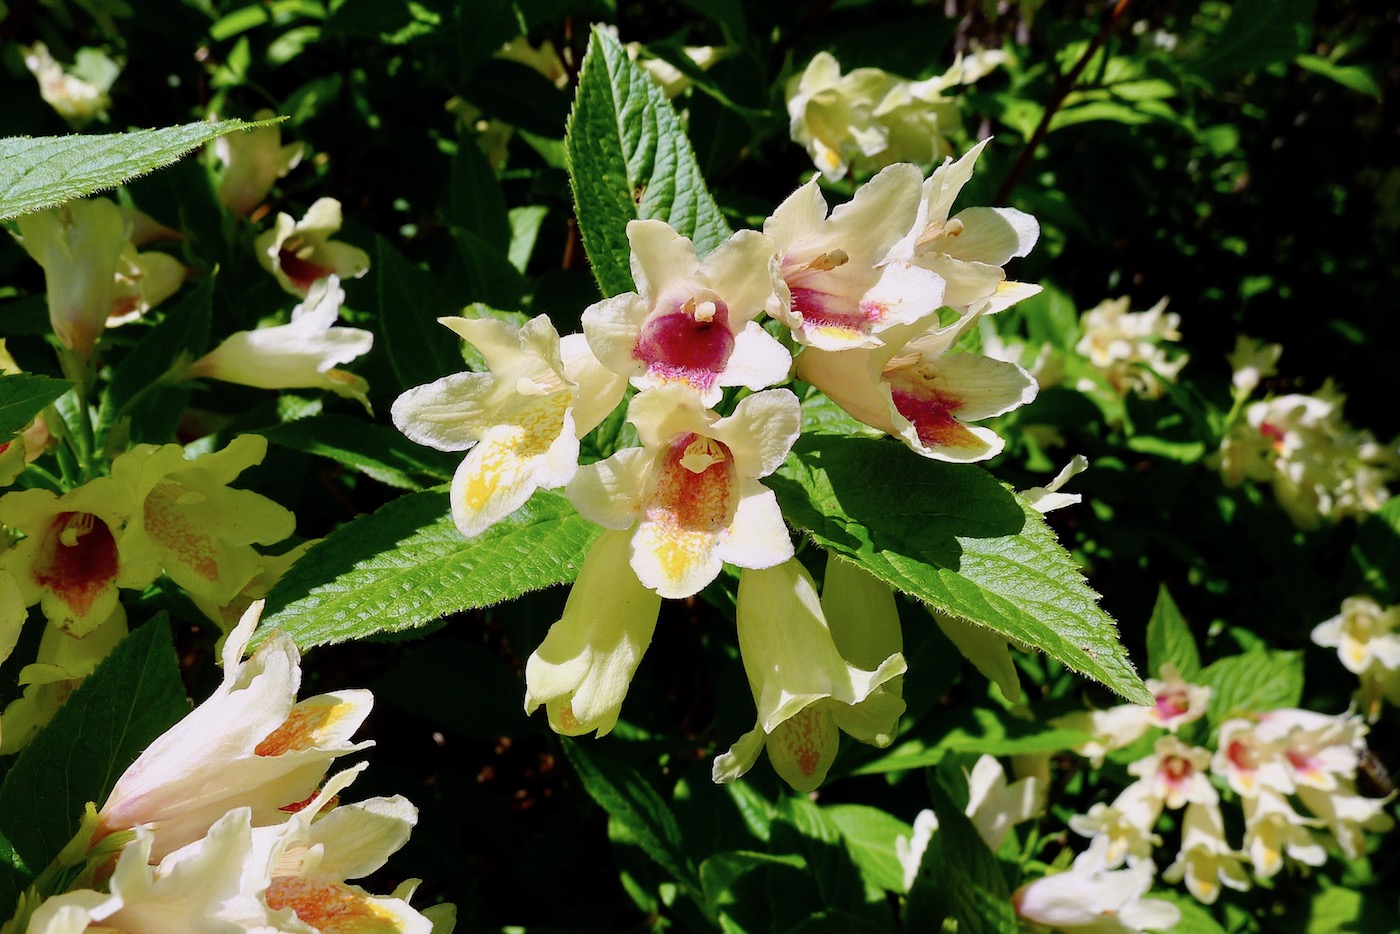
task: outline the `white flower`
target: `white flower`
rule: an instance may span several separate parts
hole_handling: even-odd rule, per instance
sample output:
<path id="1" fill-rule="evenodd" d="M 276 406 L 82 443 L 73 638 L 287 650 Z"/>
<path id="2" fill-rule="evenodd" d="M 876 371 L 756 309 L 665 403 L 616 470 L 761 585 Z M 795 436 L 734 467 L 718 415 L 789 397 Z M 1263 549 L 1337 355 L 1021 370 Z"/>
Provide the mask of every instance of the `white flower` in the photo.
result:
<path id="1" fill-rule="evenodd" d="M 1239 859 L 1240 854 L 1229 846 L 1224 837 L 1223 819 L 1218 806 L 1193 803 L 1187 806 L 1183 822 L 1182 847 L 1175 861 L 1163 873 L 1163 879 L 1172 883 L 1184 880 L 1187 888 L 1195 898 L 1205 904 L 1213 904 L 1219 897 L 1223 886 L 1239 891 L 1248 890 L 1251 881 Z"/>
<path id="2" fill-rule="evenodd" d="M 1357 596 L 1344 599 L 1339 614 L 1316 626 L 1311 633 L 1312 641 L 1320 646 L 1337 649 L 1338 658 L 1345 667 L 1360 677 L 1357 701 L 1371 720 L 1378 719 L 1383 698 L 1400 699 L 1400 630 L 1400 607 L 1390 606 L 1383 609 L 1370 597 Z"/>
<path id="3" fill-rule="evenodd" d="M 1164 392 L 1164 383 L 1172 383 L 1188 359 L 1185 355 L 1168 355 L 1162 343 L 1180 341 L 1179 315 L 1165 313 L 1166 297 L 1145 312 L 1130 312 L 1130 298 L 1124 296 L 1116 299 L 1106 299 L 1080 317 L 1083 336 L 1075 348 L 1104 378 L 1115 392 L 1121 395 L 1131 392 L 1146 398 L 1156 398 Z M 1093 389 L 1091 384 L 1080 389 Z"/>
<path id="4" fill-rule="evenodd" d="M 1244 800 L 1245 826 L 1244 847 L 1259 878 L 1271 878 L 1284 866 L 1284 856 L 1310 866 L 1321 866 L 1326 860 L 1326 851 L 1307 827 L 1316 823 L 1295 812 L 1285 798 L 1275 792 L 1265 789 L 1258 796 Z"/>
<path id="5" fill-rule="evenodd" d="M 1209 780 L 1208 769 L 1211 757 L 1210 751 L 1204 748 L 1187 746 L 1174 736 L 1169 735 L 1158 738 L 1152 754 L 1129 765 L 1128 772 L 1144 781 L 1155 796 L 1161 799 L 1169 809 L 1179 809 L 1189 802 L 1210 805 L 1218 804 L 1219 794 Z"/>
<path id="6" fill-rule="evenodd" d="M 75 65 L 67 70 L 53 56 L 43 42 L 36 42 L 32 46 L 22 47 L 24 64 L 38 81 L 41 97 L 62 117 L 74 127 L 80 127 L 96 117 L 104 119 L 111 102 L 109 92 L 122 67 L 98 48 L 82 48 L 77 51 Z"/>
<path id="7" fill-rule="evenodd" d="M 1082 501 L 1082 494 L 1067 494 L 1058 492 L 1070 479 L 1086 470 L 1089 465 L 1084 455 L 1076 454 L 1055 476 L 1047 485 L 1028 488 L 1020 494 L 1025 501 L 1042 514 L 1057 509 L 1076 504 Z"/>
<path id="8" fill-rule="evenodd" d="M 1228 358 L 1232 371 L 1232 383 L 1237 391 L 1246 395 L 1255 389 L 1262 378 L 1276 375 L 1277 371 L 1276 366 L 1283 349 L 1282 345 L 1266 343 L 1243 335 L 1238 335 L 1235 348 Z"/>
<path id="9" fill-rule="evenodd" d="M 1350 859 L 1359 859 L 1365 851 L 1363 831 L 1384 832 L 1394 829 L 1395 823 L 1386 810 L 1395 797 L 1395 792 L 1381 798 L 1369 798 L 1356 794 L 1354 789 L 1349 785 L 1329 792 L 1306 786 L 1298 788 L 1298 796 L 1306 807 L 1318 818 L 1325 823 L 1345 855 Z"/>
<path id="10" fill-rule="evenodd" d="M 1154 846 L 1161 843 L 1161 838 L 1153 831 L 1160 815 L 1163 801 L 1148 782 L 1139 780 L 1127 786 L 1110 805 L 1097 801 L 1086 814 L 1070 817 L 1069 826 L 1075 833 L 1092 838 L 1091 844 L 1101 848 L 1104 867 L 1110 869 L 1129 863 L 1150 862 Z"/>
<path id="11" fill-rule="evenodd" d="M 1074 752 L 1089 759 L 1095 767 L 1099 767 L 1107 754 L 1130 745 L 1145 734 L 1153 725 L 1150 707 L 1128 704 L 1097 710 L 1076 711 L 1050 720 L 1051 725 L 1092 734 L 1093 740 L 1073 748 Z"/>
<path id="12" fill-rule="evenodd" d="M 362 277 L 370 267 L 369 255 L 359 248 L 329 239 L 342 227 L 342 210 L 339 201 L 331 198 L 322 198 L 314 202 L 299 222 L 286 213 L 277 214 L 273 229 L 266 231 L 255 240 L 254 247 L 259 263 L 274 276 L 286 292 L 306 299 L 313 284 L 333 274 L 342 279 Z"/>
<path id="13" fill-rule="evenodd" d="M 1078 856 L 1068 871 L 1044 877 L 1021 887 L 1013 895 L 1013 903 L 1019 916 L 1059 931 L 1099 934 L 1131 934 L 1148 930 L 1169 931 L 1180 921 L 1180 910 L 1169 902 L 1142 897 L 1153 887 L 1155 869 L 1148 861 L 1122 869 L 1112 870 L 1103 867 L 1103 844 L 1096 844 Z"/>
<path id="14" fill-rule="evenodd" d="M 224 167 L 218 190 L 219 201 L 236 215 L 245 216 L 251 213 L 266 197 L 276 182 L 299 164 L 305 152 L 305 145 L 299 142 L 282 145 L 280 126 L 273 125 L 226 134 L 213 141 L 214 153 Z M 274 118 L 274 111 L 263 109 L 255 113 L 253 120 L 258 121 Z"/>
<path id="15" fill-rule="evenodd" d="M 1250 798 L 1259 794 L 1262 788 L 1289 794 L 1295 789 L 1292 770 L 1286 758 L 1287 738 L 1277 730 L 1262 730 L 1251 720 L 1238 718 L 1225 721 L 1220 727 L 1217 748 L 1212 758 L 1211 768 L 1214 773 L 1224 776 L 1233 790 L 1243 798 Z"/>
<path id="16" fill-rule="evenodd" d="M 1154 697 L 1154 704 L 1146 709 L 1149 723 L 1175 733 L 1180 727 L 1200 719 L 1206 713 L 1212 693 L 1211 687 L 1190 684 L 1183 679 L 1174 665 L 1167 663 L 1159 668 L 1160 679 L 1146 679 L 1145 684 Z"/>

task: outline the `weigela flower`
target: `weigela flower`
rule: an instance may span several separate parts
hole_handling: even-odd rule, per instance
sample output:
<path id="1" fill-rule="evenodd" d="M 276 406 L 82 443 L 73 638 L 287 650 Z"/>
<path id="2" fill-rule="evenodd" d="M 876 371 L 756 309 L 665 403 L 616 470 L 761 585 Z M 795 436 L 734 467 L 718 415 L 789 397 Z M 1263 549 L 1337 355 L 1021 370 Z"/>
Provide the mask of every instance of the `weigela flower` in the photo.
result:
<path id="1" fill-rule="evenodd" d="M 1208 769 L 1212 753 L 1205 748 L 1187 746 L 1174 736 L 1169 735 L 1158 738 L 1152 754 L 1129 765 L 1127 771 L 1142 780 L 1156 797 L 1160 798 L 1168 808 L 1178 809 L 1189 803 L 1213 805 L 1219 802 L 1219 794 L 1209 780 Z"/>
<path id="2" fill-rule="evenodd" d="M 639 581 L 628 565 L 632 537 L 628 532 L 604 531 L 590 549 L 567 600 L 561 619 L 552 625 L 543 642 L 528 659 L 525 671 L 526 686 L 525 709 L 528 715 L 543 703 L 552 729 L 564 735 L 607 734 L 615 724 L 631 680 L 652 637 L 662 598 Z"/>
<path id="3" fill-rule="evenodd" d="M 1148 707 L 1129 704 L 1097 710 L 1077 711 L 1052 719 L 1050 725 L 1092 734 L 1093 740 L 1072 748 L 1074 752 L 1089 759 L 1097 769 L 1107 754 L 1132 744 L 1145 734 L 1152 726 Z"/>
<path id="4" fill-rule="evenodd" d="M 321 388 L 361 402 L 368 409 L 366 380 L 338 367 L 370 352 L 374 334 L 362 329 L 336 326 L 344 299 L 338 276 L 331 275 L 312 284 L 303 301 L 293 309 L 289 324 L 236 332 L 188 367 L 187 378 L 207 378 L 264 389 Z"/>
<path id="5" fill-rule="evenodd" d="M 1188 360 L 1186 354 L 1169 355 L 1162 343 L 1180 341 L 1180 315 L 1165 313 L 1166 297 L 1146 312 L 1130 312 L 1130 298 L 1124 296 L 1116 299 L 1106 299 L 1081 316 L 1082 337 L 1075 349 L 1102 375 L 1114 392 L 1120 395 L 1130 392 L 1145 398 L 1155 398 L 1163 394 L 1165 383 L 1173 382 Z M 1093 383 L 1080 385 L 1081 390 L 1092 391 Z"/>
<path id="6" fill-rule="evenodd" d="M 226 134 L 216 139 L 212 144 L 215 155 L 224 167 L 218 190 L 219 201 L 236 215 L 246 216 L 261 204 L 277 181 L 285 176 L 300 163 L 306 147 L 301 143 L 281 144 L 281 128 L 274 125 Z M 274 111 L 263 109 L 255 113 L 253 120 L 258 121 L 274 118 Z"/>
<path id="7" fill-rule="evenodd" d="M 1258 795 L 1263 788 L 1287 794 L 1295 790 L 1292 769 L 1286 758 L 1287 737 L 1279 730 L 1261 730 L 1253 720 L 1237 718 L 1225 721 L 1220 727 L 1217 748 L 1212 758 L 1211 768 L 1214 773 L 1225 777 L 1233 790 L 1243 798 L 1250 798 Z"/>
<path id="8" fill-rule="evenodd" d="M 373 697 L 365 690 L 331 692 L 296 702 L 295 695 L 300 682 L 299 655 L 290 637 L 272 632 L 248 661 L 239 661 L 261 614 L 262 603 L 255 604 L 225 641 L 222 656 L 225 677 L 210 697 L 155 741 L 123 773 L 98 812 L 99 823 L 94 839 L 143 824 L 152 825 L 156 835 L 151 858 L 157 859 L 203 836 L 217 819 L 235 806 L 250 807 L 254 827 L 282 823 L 286 809 L 309 799 L 335 758 L 371 745 L 347 742 L 368 714 Z"/>
<path id="9" fill-rule="evenodd" d="M 21 216 L 16 220 L 22 245 L 27 253 L 44 268 L 48 307 L 53 331 L 63 345 L 86 359 L 103 331 L 115 301 L 117 266 L 130 237 L 131 226 L 116 204 L 102 197 L 69 202 L 57 208 Z"/>
<path id="10" fill-rule="evenodd" d="M 1259 735 L 1267 741 L 1277 741 L 1288 764 L 1293 786 L 1278 789 L 1286 794 L 1302 786 L 1310 786 L 1325 791 L 1332 791 L 1354 778 L 1358 756 L 1365 748 L 1366 728 L 1359 716 L 1348 714 L 1331 716 L 1294 708 L 1267 711 L 1257 716 Z"/>
<path id="11" fill-rule="evenodd" d="M 632 530 L 630 565 L 642 584 L 667 598 L 688 598 L 714 580 L 725 561 L 744 568 L 761 569 L 781 564 L 794 553 L 775 495 L 757 481 L 780 467 L 800 431 L 800 404 L 788 390 L 767 390 L 742 399 L 728 418 L 706 410 L 698 397 L 685 386 L 673 384 L 641 393 L 630 402 L 628 418 L 636 427 L 643 447 L 625 449 L 600 462 L 582 467 L 566 488 L 569 499 L 584 517 L 610 530 Z"/>
<path id="12" fill-rule="evenodd" d="M 1008 784 L 1004 769 L 995 757 L 982 754 L 967 777 L 969 797 L 965 812 L 989 850 L 996 852 L 1013 826 L 1045 812 L 1045 788 L 1042 782 L 1032 776 Z M 923 809 L 915 818 L 912 838 L 896 837 L 896 855 L 904 872 L 904 887 L 907 892 L 912 888 L 929 843 L 939 826 L 935 812 Z"/>
<path id="13" fill-rule="evenodd" d="M 1400 607 L 1390 606 L 1383 609 L 1371 597 L 1357 596 L 1343 599 L 1340 613 L 1316 626 L 1311 633 L 1312 641 L 1322 647 L 1336 648 L 1340 662 L 1361 679 L 1356 701 L 1372 722 L 1380 717 L 1382 699 L 1400 702 L 1400 631 Z"/>
<path id="14" fill-rule="evenodd" d="M 1161 666 L 1159 679 L 1147 678 L 1144 684 L 1154 697 L 1154 703 L 1145 709 L 1147 718 L 1150 724 L 1175 733 L 1180 727 L 1200 719 L 1206 713 L 1212 693 L 1211 687 L 1190 684 L 1183 679 L 1174 665 L 1168 663 Z"/>
<path id="15" fill-rule="evenodd" d="M 1149 783 L 1141 780 L 1128 785 L 1111 804 L 1096 802 L 1086 814 L 1073 816 L 1069 820 L 1069 828 L 1079 834 L 1091 838 L 1091 848 L 1097 846 L 1102 852 L 1104 868 L 1111 869 L 1127 864 L 1151 861 L 1154 846 L 1162 842 L 1154 830 L 1162 809 L 1163 799 Z"/>
<path id="16" fill-rule="evenodd" d="M 1103 859 L 1103 845 L 1097 843 L 1076 858 L 1070 870 L 1041 878 L 1019 888 L 1012 897 L 1017 915 L 1058 931 L 1100 934 L 1135 934 L 1148 930 L 1170 931 L 1181 919 L 1180 909 L 1165 900 L 1143 898 L 1154 882 L 1155 868 L 1150 862 L 1142 862 L 1123 869 L 1106 869 Z"/>
<path id="17" fill-rule="evenodd" d="M 139 253 L 130 241 L 123 249 L 117 261 L 112 302 L 105 323 L 106 327 L 115 327 L 131 322 L 176 293 L 189 274 L 188 268 L 171 255 L 156 251 Z"/>
<path id="18" fill-rule="evenodd" d="M 1019 494 L 1028 504 L 1042 514 L 1064 507 L 1077 504 L 1082 501 L 1082 494 L 1060 494 L 1059 490 L 1071 479 L 1088 468 L 1088 460 L 1082 455 L 1077 454 L 1044 486 L 1031 487 Z"/>
<path id="19" fill-rule="evenodd" d="M 844 731 L 864 742 L 888 746 L 905 704 L 895 692 L 878 690 L 907 670 L 897 646 L 872 669 L 858 668 L 842 656 L 819 601 L 814 582 L 796 558 L 772 568 L 742 572 L 736 610 L 740 651 L 758 711 L 757 726 L 713 762 L 713 778 L 719 782 L 734 781 L 748 770 L 765 747 L 775 771 L 797 791 L 812 791 L 824 780 L 838 749 L 838 731 Z M 893 613 L 893 600 L 888 605 L 872 608 L 875 614 Z"/>
<path id="20" fill-rule="evenodd" d="M 1235 348 L 1227 358 L 1232 370 L 1232 383 L 1236 390 L 1246 396 L 1254 390 L 1262 379 L 1277 374 L 1276 366 L 1283 350 L 1282 345 L 1266 343 L 1243 335 L 1238 335 Z"/>
<path id="21" fill-rule="evenodd" d="M 342 279 L 362 277 L 370 267 L 369 255 L 359 248 L 329 239 L 342 227 L 342 214 L 340 202 L 331 198 L 322 198 L 314 202 L 299 222 L 287 214 L 278 213 L 272 229 L 263 233 L 255 240 L 254 247 L 259 263 L 274 276 L 285 291 L 305 299 L 313 284 L 333 274 Z"/>
<path id="22" fill-rule="evenodd" d="M 891 252 L 889 259 L 904 259 L 938 274 L 946 283 L 942 302 L 964 313 L 978 303 L 993 297 L 1005 280 L 1003 266 L 1013 258 L 1027 255 L 1039 238 L 1039 225 L 1033 216 L 1012 208 L 967 207 L 950 217 L 954 202 L 974 173 L 975 163 L 991 139 L 983 140 L 958 160 L 946 159 L 923 184 L 921 200 L 909 233 Z M 1014 289 L 1020 284 L 1006 283 Z"/>
<path id="23" fill-rule="evenodd" d="M 263 461 L 268 441 L 259 435 L 239 435 L 222 450 L 188 460 L 181 444 L 138 444 L 112 461 L 112 478 L 125 486 L 132 505 L 131 517 L 118 545 L 121 560 L 132 567 L 148 564 L 152 576 L 164 571 L 178 586 L 221 604 L 229 601 L 257 574 L 263 561 L 252 545 L 277 543 L 295 531 L 295 517 L 289 510 L 254 492 L 229 488 L 238 473 Z"/>
<path id="24" fill-rule="evenodd" d="M 966 424 L 1008 412 L 1035 399 L 1037 387 L 1033 379 L 1019 366 L 968 352 L 948 352 L 978 315 L 974 313 L 942 328 L 925 324 L 892 326 L 881 335 L 885 346 L 832 352 L 810 347 L 799 356 L 798 376 L 822 390 L 828 397 L 861 422 L 899 438 L 915 453 L 937 460 L 962 463 L 988 459 L 1001 451 L 1005 443 L 992 429 Z"/>
<path id="25" fill-rule="evenodd" d="M 1303 804 L 1320 820 L 1325 823 L 1345 855 L 1350 859 L 1359 859 L 1364 853 L 1364 831 L 1384 833 L 1394 828 L 1395 822 L 1387 812 L 1388 807 L 1395 797 L 1395 792 L 1381 798 L 1370 798 L 1356 794 L 1354 788 L 1349 785 L 1330 792 L 1307 786 L 1300 787 L 1297 793 Z"/>
<path id="26" fill-rule="evenodd" d="M 444 451 L 469 451 L 454 476 L 449 498 L 455 522 L 464 536 L 473 537 L 522 506 L 537 489 L 562 487 L 573 478 L 578 467 L 579 439 L 599 424 L 619 402 L 626 387 L 623 378 L 604 369 L 593 356 L 583 336 L 572 335 L 561 340 L 548 317 L 541 314 L 520 327 L 501 320 L 445 317 L 438 320 L 476 348 L 486 360 L 490 372 L 455 374 L 404 392 L 390 410 L 394 423 L 410 440 Z"/>
<path id="27" fill-rule="evenodd" d="M 108 93 L 122 67 L 97 48 L 82 48 L 77 51 L 74 67 L 67 69 L 55 59 L 44 43 L 36 42 L 32 46 L 22 47 L 24 64 L 38 82 L 41 97 L 62 117 L 74 127 L 79 127 L 98 117 L 104 119 L 111 102 Z"/>
<path id="28" fill-rule="evenodd" d="M 1267 879 L 1275 875 L 1283 868 L 1285 855 L 1290 859 L 1311 866 L 1321 866 L 1326 860 L 1326 851 L 1308 827 L 1316 823 L 1297 813 L 1284 797 L 1265 788 L 1259 795 L 1244 801 L 1245 823 L 1244 848 L 1258 877 Z"/>
<path id="29" fill-rule="evenodd" d="M 1251 883 L 1237 852 L 1225 841 L 1222 815 L 1218 806 L 1193 803 L 1187 806 L 1183 820 L 1182 847 L 1175 861 L 1163 873 L 1163 879 L 1169 882 L 1185 881 L 1187 889 L 1199 901 L 1205 904 L 1215 904 L 1224 886 L 1239 891 L 1247 890 Z"/>
<path id="30" fill-rule="evenodd" d="M 941 631 L 972 664 L 981 673 L 997 686 L 1008 701 L 1018 704 L 1022 693 L 1018 672 L 1006 637 L 985 626 L 942 613 L 929 606 L 927 608 Z"/>
<path id="31" fill-rule="evenodd" d="M 895 324 L 911 324 L 931 314 L 942 304 L 943 284 L 938 275 L 907 263 L 895 262 L 882 265 L 888 252 L 913 224 L 922 176 L 914 165 L 891 165 L 858 189 L 852 200 L 829 213 L 816 178 L 789 196 L 764 223 L 764 233 L 775 242 L 781 257 L 781 273 L 791 299 L 775 316 L 790 328 L 798 342 L 828 350 L 879 346 L 879 333 Z"/>
<path id="32" fill-rule="evenodd" d="M 638 390 L 679 382 L 699 394 L 707 407 L 719 402 L 724 386 L 742 386 L 756 391 L 786 379 L 791 365 L 791 354 L 753 320 L 761 313 L 775 315 L 784 308 L 785 287 L 778 273 L 777 248 L 771 239 L 754 231 L 740 231 L 700 261 L 691 242 L 659 220 L 636 220 L 628 223 L 632 275 L 638 290 L 602 300 L 583 311 L 582 328 L 597 359 L 611 371 L 628 377 Z"/>
<path id="33" fill-rule="evenodd" d="M 118 604 L 118 587 L 142 588 L 154 581 L 155 573 L 148 567 L 122 561 L 117 543 L 134 505 L 125 487 L 109 478 L 97 478 L 60 496 L 40 488 L 6 493 L 0 500 L 0 522 L 26 536 L 0 557 L 0 570 L 9 572 L 19 586 L 26 605 L 39 603 L 47 619 L 77 638 L 84 636 L 110 617 Z"/>

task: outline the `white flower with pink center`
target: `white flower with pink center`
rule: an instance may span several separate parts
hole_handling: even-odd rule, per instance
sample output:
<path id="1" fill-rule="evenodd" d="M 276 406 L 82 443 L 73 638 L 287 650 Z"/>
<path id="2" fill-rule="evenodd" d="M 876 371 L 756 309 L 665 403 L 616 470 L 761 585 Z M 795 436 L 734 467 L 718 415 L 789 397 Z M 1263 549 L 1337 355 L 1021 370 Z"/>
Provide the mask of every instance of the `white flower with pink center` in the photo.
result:
<path id="1" fill-rule="evenodd" d="M 1217 748 L 1212 758 L 1211 768 L 1214 773 L 1225 777 L 1233 790 L 1243 798 L 1255 797 L 1265 788 L 1288 794 L 1294 790 L 1293 769 L 1286 758 L 1287 740 L 1276 731 L 1261 730 L 1255 722 L 1247 719 L 1230 719 L 1221 724 Z"/>
<path id="2" fill-rule="evenodd" d="M 975 311 L 943 328 L 926 324 L 893 326 L 883 333 L 884 346 L 832 352 L 810 347 L 799 356 L 798 376 L 817 387 L 856 419 L 901 439 L 913 451 L 931 459 L 960 463 L 985 460 L 1001 452 L 1005 442 L 991 429 L 967 424 L 1008 412 L 1035 399 L 1037 384 L 1021 366 L 969 352 L 948 353 L 959 338 L 980 316 Z"/>
<path id="3" fill-rule="evenodd" d="M 796 396 L 786 390 L 763 391 L 742 399 L 726 419 L 706 410 L 699 397 L 685 386 L 673 384 L 639 394 L 630 403 L 628 418 L 636 427 L 643 447 L 622 450 L 603 461 L 582 467 L 567 488 L 567 496 L 584 517 L 611 530 L 632 530 L 630 564 L 641 583 L 666 598 L 690 597 L 716 578 L 724 562 L 755 569 L 773 567 L 793 556 L 793 548 L 774 494 L 757 481 L 780 467 L 800 431 L 801 411 Z"/>
<path id="4" fill-rule="evenodd" d="M 773 239 L 781 255 L 781 273 L 791 299 L 775 316 L 793 330 L 797 342 L 827 350 L 879 346 L 879 333 L 895 324 L 910 324 L 932 314 L 942 303 L 943 281 L 936 273 L 902 262 L 884 263 L 886 255 L 912 224 L 919 199 L 921 172 L 911 164 L 896 164 L 885 169 L 858 190 L 852 200 L 830 212 L 815 178 L 788 197 L 764 223 L 764 233 Z"/>
<path id="5" fill-rule="evenodd" d="M 1179 809 L 1189 802 L 1201 804 L 1216 804 L 1219 800 L 1219 794 L 1209 780 L 1208 771 L 1211 755 L 1208 749 L 1189 746 L 1170 735 L 1159 738 L 1155 744 L 1154 753 L 1129 765 L 1128 772 L 1147 782 L 1154 795 L 1161 799 L 1169 809 Z"/>
<path id="6" fill-rule="evenodd" d="M 739 231 L 700 261 L 693 243 L 659 220 L 638 220 L 628 223 L 632 275 L 638 290 L 604 299 L 583 311 L 582 327 L 589 344 L 604 367 L 629 378 L 638 390 L 679 382 L 699 394 L 706 407 L 718 403 L 724 387 L 741 386 L 757 391 L 787 379 L 792 355 L 754 321 L 761 314 L 775 315 L 785 307 L 785 288 L 778 274 L 778 250 L 771 239 L 755 231 Z"/>
<path id="7" fill-rule="evenodd" d="M 1283 746 L 1283 755 L 1291 769 L 1292 778 L 1297 786 L 1309 786 L 1324 791 L 1333 791 L 1339 787 L 1339 780 L 1349 781 L 1354 777 L 1359 753 L 1365 748 L 1364 739 L 1367 729 L 1359 716 L 1347 714 L 1331 716 L 1300 709 L 1278 709 L 1258 715 L 1260 735 L 1275 739 Z"/>
<path id="8" fill-rule="evenodd" d="M 1147 709 L 1148 720 L 1154 725 L 1175 733 L 1178 728 L 1201 718 L 1206 712 L 1212 692 L 1210 687 L 1191 684 L 1182 679 L 1174 665 L 1168 663 L 1161 666 L 1159 672 L 1161 679 L 1147 679 L 1145 683 L 1154 696 L 1154 704 Z"/>

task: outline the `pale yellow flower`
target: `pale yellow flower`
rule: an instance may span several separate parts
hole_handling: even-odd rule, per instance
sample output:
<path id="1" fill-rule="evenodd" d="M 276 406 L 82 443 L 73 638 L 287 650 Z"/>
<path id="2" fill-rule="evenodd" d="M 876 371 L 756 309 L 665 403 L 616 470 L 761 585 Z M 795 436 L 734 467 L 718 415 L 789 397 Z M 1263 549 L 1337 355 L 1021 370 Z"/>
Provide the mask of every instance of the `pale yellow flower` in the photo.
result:
<path id="1" fill-rule="evenodd" d="M 342 227 L 342 214 L 340 202 L 331 198 L 321 198 L 314 202 L 300 221 L 294 220 L 290 214 L 278 213 L 272 229 L 263 233 L 255 240 L 254 247 L 259 263 L 274 276 L 286 292 L 306 299 L 313 284 L 333 274 L 341 279 L 362 277 L 370 267 L 369 255 L 357 247 L 329 239 Z"/>

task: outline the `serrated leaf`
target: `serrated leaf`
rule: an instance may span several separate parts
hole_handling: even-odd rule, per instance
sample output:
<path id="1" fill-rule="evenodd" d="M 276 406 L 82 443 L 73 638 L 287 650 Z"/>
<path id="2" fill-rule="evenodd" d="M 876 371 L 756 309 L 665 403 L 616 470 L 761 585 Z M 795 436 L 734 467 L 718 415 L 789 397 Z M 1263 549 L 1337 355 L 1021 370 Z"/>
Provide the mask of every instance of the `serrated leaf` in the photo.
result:
<path id="1" fill-rule="evenodd" d="M 684 889 L 703 905 L 705 901 L 694 869 L 685 853 L 679 827 L 665 802 L 640 773 L 627 765 L 595 752 L 587 751 L 585 741 L 563 740 L 564 750 L 590 797 L 613 818 L 625 826 L 637 844 Z"/>
<path id="2" fill-rule="evenodd" d="M 452 613 L 496 604 L 535 589 L 573 581 L 586 551 L 600 529 L 578 515 L 561 495 L 542 491 L 513 514 L 473 540 L 464 539 L 451 519 L 446 491 L 432 490 L 406 495 L 335 530 L 303 556 L 270 592 L 259 633 L 278 628 L 290 634 L 301 648 L 414 628 Z"/>
<path id="3" fill-rule="evenodd" d="M 278 120 L 251 122 L 233 119 L 113 134 L 31 138 L 21 137 L 0 139 L 0 221 L 44 209 L 115 186 L 173 162 L 199 146 L 231 132 L 275 124 Z"/>
<path id="4" fill-rule="evenodd" d="M 566 135 L 568 166 L 583 244 L 604 296 L 633 291 L 626 226 L 631 219 L 661 219 L 692 241 L 702 257 L 730 235 L 729 227 L 712 199 L 676 113 L 656 82 L 629 58 L 616 39 L 595 28 L 580 73 L 578 88 Z"/>
<path id="5" fill-rule="evenodd" d="M 70 381 L 31 374 L 0 375 L 0 444 L 7 442 L 30 424 L 37 415 L 74 386 Z"/>
<path id="6" fill-rule="evenodd" d="M 289 422 L 258 431 L 271 442 L 301 452 L 333 460 L 389 486 L 411 490 L 422 489 L 421 477 L 432 477 L 436 483 L 450 478 L 461 455 L 451 456 L 416 445 L 392 429 L 357 418 L 338 415 L 318 415 Z"/>
<path id="7" fill-rule="evenodd" d="M 1098 605 L 1096 595 L 1040 516 L 979 468 L 923 460 L 887 440 L 815 436 L 799 440 L 781 470 L 768 479 L 789 522 L 811 533 L 818 544 L 852 558 L 878 578 L 948 614 L 990 627 L 1008 638 L 1036 648 L 1137 703 L 1152 701 L 1118 641 L 1116 623 Z"/>
<path id="8" fill-rule="evenodd" d="M 391 364 L 404 389 L 428 383 L 464 369 L 458 348 L 461 339 L 437 322 L 438 317 L 456 314 L 458 310 L 448 299 L 433 276 L 415 266 L 382 237 L 376 240 L 376 274 L 379 324 Z"/>
<path id="9" fill-rule="evenodd" d="M 1148 623 L 1146 633 L 1148 670 L 1159 676 L 1163 664 L 1172 664 L 1184 680 L 1192 681 L 1201 670 L 1201 663 L 1198 649 L 1190 627 L 1163 583 L 1159 590 L 1158 598 Z"/>
<path id="10" fill-rule="evenodd" d="M 154 740 L 189 711 L 166 619 L 161 615 L 130 633 L 75 691 L 50 723 L 24 748 L 0 785 L 0 830 L 24 865 L 35 871 L 47 867 L 77 830 L 85 804 L 91 801 L 101 805 L 122 772 Z M 31 881 L 8 860 L 0 862 L 0 916 L 9 917 L 17 894 Z"/>
<path id="11" fill-rule="evenodd" d="M 1020 934 L 1021 927 L 1011 902 L 1010 893 L 1000 863 L 962 810 L 955 806 L 939 779 L 930 781 L 933 809 L 939 821 L 938 831 L 944 856 L 942 863 L 947 896 L 952 916 L 958 921 L 958 930 L 967 934 Z"/>
<path id="12" fill-rule="evenodd" d="M 898 837 L 912 838 L 913 830 L 909 824 L 878 808 L 855 804 L 841 804 L 824 807 L 823 812 L 828 820 L 837 827 L 841 834 L 847 850 L 866 884 L 866 901 L 884 901 L 886 892 L 903 892 L 903 869 L 896 854 L 895 842 Z"/>
<path id="13" fill-rule="evenodd" d="M 1301 651 L 1271 651 L 1258 644 L 1245 653 L 1220 659 L 1200 672 L 1198 683 L 1210 686 L 1212 691 L 1208 714 L 1211 725 L 1217 726 L 1226 719 L 1280 708 L 1295 707 L 1301 702 L 1304 684 L 1304 673 Z"/>

